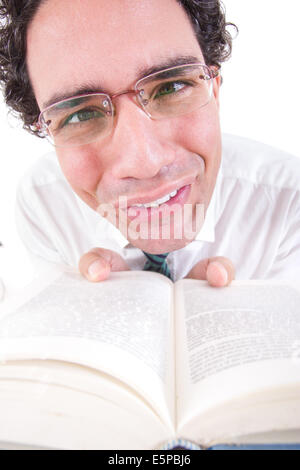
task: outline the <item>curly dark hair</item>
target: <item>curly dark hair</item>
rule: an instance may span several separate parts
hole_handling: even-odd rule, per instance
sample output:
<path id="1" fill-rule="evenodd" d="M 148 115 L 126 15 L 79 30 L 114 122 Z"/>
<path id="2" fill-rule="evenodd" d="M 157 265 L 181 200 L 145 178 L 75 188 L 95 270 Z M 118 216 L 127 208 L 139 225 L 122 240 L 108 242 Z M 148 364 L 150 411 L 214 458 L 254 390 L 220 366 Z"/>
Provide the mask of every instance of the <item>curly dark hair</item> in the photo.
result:
<path id="1" fill-rule="evenodd" d="M 40 112 L 30 81 L 26 63 L 26 36 L 28 27 L 40 6 L 48 0 L 0 0 L 0 83 L 6 103 L 16 115 L 22 119 L 24 129 L 37 136 L 43 137 L 35 125 Z M 220 0 L 177 0 L 185 10 L 190 20 L 203 54 L 206 64 L 220 67 L 221 63 L 231 55 L 232 37 L 226 28 L 231 25 L 237 30 L 236 26 L 231 23 L 226 23 L 224 8 Z"/>

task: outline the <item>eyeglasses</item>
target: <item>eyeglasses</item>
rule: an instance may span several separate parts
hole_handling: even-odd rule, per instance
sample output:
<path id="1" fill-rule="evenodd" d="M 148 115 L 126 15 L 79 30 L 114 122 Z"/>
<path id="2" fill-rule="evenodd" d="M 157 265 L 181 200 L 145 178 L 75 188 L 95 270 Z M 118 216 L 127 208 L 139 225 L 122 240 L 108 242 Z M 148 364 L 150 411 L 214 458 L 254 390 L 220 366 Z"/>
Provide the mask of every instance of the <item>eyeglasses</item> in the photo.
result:
<path id="1" fill-rule="evenodd" d="M 39 129 L 43 131 L 53 145 L 66 148 L 84 145 L 103 139 L 109 135 L 113 129 L 116 110 L 112 100 L 118 96 L 125 94 L 132 93 L 138 106 L 146 113 L 149 118 L 156 120 L 164 119 L 186 114 L 204 106 L 210 101 L 212 95 L 213 83 L 212 79 L 216 78 L 220 72 L 216 69 L 202 64 L 189 64 L 165 69 L 147 76 L 137 81 L 133 89 L 120 92 L 111 96 L 103 93 L 95 93 L 76 96 L 51 105 L 41 112 L 38 122 Z"/>

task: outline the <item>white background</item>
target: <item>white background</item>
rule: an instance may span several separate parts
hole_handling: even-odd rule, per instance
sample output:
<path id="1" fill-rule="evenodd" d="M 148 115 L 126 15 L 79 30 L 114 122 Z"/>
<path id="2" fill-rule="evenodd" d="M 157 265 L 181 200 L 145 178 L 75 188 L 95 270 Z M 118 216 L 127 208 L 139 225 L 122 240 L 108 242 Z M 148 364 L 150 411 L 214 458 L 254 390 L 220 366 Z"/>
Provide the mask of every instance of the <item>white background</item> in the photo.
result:
<path id="1" fill-rule="evenodd" d="M 224 81 L 221 90 L 221 123 L 223 131 L 249 137 L 283 149 L 300 157 L 299 122 L 300 89 L 299 84 L 300 73 L 299 60 L 299 0 L 288 0 L 284 2 L 277 0 L 225 0 L 227 20 L 236 23 L 239 28 L 239 34 L 233 42 L 233 54 L 231 59 L 223 65 L 222 73 Z M 14 219 L 14 203 L 16 184 L 26 169 L 42 154 L 52 149 L 48 143 L 30 135 L 21 129 L 21 125 L 17 126 L 14 120 L 7 118 L 7 111 L 0 97 L 0 121 L 1 143 L 0 174 L 0 239 L 4 246 L 0 251 L 0 275 L 9 283 L 22 284 L 31 271 L 29 261 L 16 233 Z"/>

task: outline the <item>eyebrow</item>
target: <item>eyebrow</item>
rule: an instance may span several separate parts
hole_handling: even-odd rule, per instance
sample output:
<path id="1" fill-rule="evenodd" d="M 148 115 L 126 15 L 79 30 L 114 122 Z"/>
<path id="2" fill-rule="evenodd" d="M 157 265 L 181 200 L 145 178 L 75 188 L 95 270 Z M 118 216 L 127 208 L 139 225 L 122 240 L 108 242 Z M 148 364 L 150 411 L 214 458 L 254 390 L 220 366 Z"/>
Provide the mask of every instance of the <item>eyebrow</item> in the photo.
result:
<path id="1" fill-rule="evenodd" d="M 43 110 L 54 104 L 67 99 L 81 95 L 87 94 L 98 93 L 102 93 L 109 94 L 100 84 L 96 84 L 87 82 L 80 86 L 70 90 L 66 92 L 61 92 L 53 94 L 48 100 L 43 103 Z M 138 73 L 137 75 L 136 82 L 141 79 L 147 76 L 161 71 L 168 68 L 195 63 L 199 63 L 199 57 L 186 55 L 188 56 L 180 56 L 163 61 L 156 65 L 149 67 L 145 67 L 138 69 Z"/>

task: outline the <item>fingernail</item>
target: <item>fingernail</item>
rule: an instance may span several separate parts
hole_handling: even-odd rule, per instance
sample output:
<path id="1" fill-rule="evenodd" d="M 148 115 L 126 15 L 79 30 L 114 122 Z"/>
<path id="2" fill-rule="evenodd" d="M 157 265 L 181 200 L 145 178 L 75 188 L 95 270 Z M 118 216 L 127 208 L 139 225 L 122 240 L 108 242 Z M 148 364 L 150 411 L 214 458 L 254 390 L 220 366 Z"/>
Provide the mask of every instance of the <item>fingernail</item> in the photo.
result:
<path id="1" fill-rule="evenodd" d="M 226 285 L 228 282 L 228 273 L 224 266 L 219 262 L 215 261 L 214 261 L 210 263 L 209 266 L 210 271 L 213 270 L 213 277 L 216 278 L 216 285 Z"/>
<path id="2" fill-rule="evenodd" d="M 98 277 L 101 273 L 103 269 L 103 264 L 101 259 L 95 261 L 89 266 L 88 270 L 88 274 L 90 278 L 94 279 Z"/>

